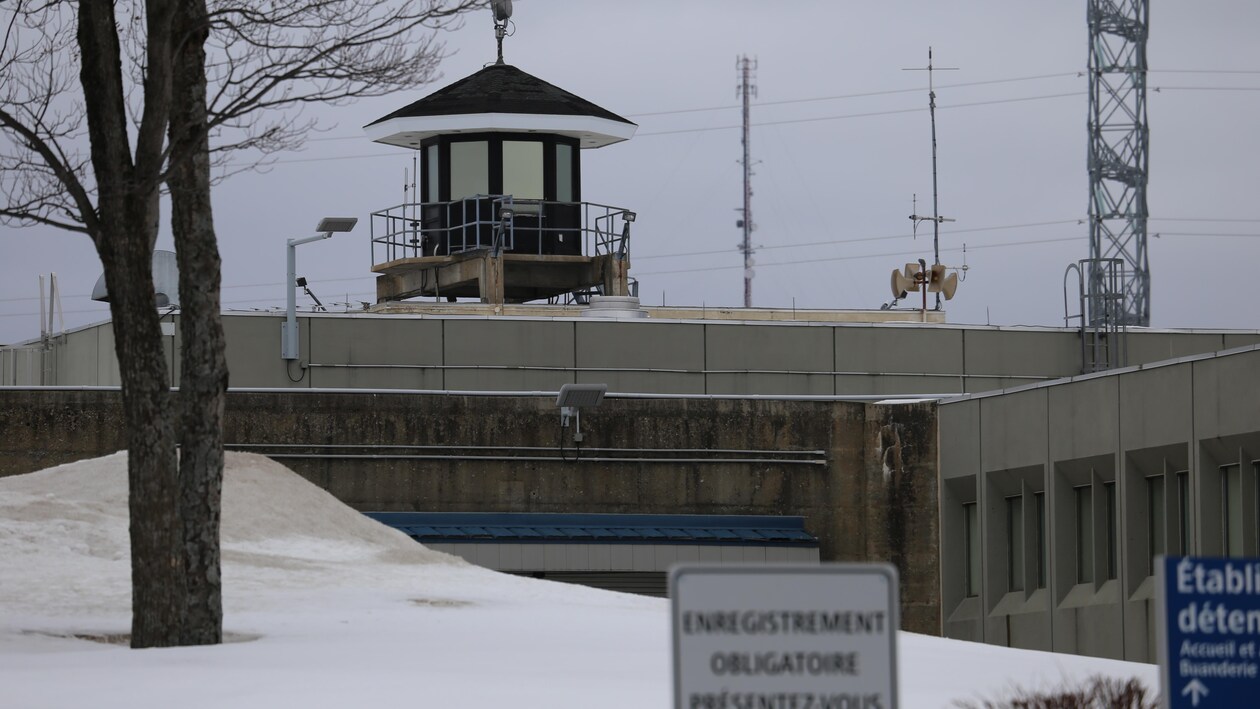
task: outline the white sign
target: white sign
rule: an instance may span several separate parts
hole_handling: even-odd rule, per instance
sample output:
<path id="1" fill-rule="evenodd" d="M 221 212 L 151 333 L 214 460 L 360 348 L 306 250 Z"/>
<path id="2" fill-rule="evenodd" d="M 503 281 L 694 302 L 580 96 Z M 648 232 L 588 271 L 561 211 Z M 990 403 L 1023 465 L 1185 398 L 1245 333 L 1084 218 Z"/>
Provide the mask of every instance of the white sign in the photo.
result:
<path id="1" fill-rule="evenodd" d="M 898 580 L 895 568 L 887 564 L 839 564 L 805 565 L 752 564 L 748 565 L 680 565 L 671 569 L 670 594 L 672 607 L 675 707 L 679 709 L 897 709 L 896 635 L 898 628 Z"/>

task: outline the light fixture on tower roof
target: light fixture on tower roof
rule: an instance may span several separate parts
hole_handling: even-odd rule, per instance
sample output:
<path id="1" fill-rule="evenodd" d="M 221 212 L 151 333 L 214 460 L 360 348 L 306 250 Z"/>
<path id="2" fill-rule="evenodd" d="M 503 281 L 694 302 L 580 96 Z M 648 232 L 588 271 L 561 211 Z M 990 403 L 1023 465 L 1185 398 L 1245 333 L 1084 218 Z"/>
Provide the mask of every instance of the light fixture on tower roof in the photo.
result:
<path id="1" fill-rule="evenodd" d="M 495 35 L 497 42 L 498 51 L 496 64 L 504 65 L 503 50 L 503 40 L 507 35 L 507 26 L 510 20 L 512 13 L 512 4 L 511 0 L 491 0 L 491 6 L 494 16 Z"/>

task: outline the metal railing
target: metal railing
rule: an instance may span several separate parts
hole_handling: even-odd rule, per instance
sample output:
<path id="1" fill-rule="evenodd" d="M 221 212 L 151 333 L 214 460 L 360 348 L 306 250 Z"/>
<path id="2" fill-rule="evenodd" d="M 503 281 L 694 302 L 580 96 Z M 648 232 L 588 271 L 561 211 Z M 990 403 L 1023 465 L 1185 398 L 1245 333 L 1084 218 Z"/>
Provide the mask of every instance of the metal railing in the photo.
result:
<path id="1" fill-rule="evenodd" d="M 401 204 L 372 213 L 370 221 L 373 265 L 426 256 L 448 256 L 481 249 L 499 250 L 514 254 L 595 256 L 609 254 L 625 256 L 629 253 L 629 226 L 635 215 L 625 208 L 586 202 L 563 202 L 515 199 L 512 195 L 480 195 L 447 202 Z"/>

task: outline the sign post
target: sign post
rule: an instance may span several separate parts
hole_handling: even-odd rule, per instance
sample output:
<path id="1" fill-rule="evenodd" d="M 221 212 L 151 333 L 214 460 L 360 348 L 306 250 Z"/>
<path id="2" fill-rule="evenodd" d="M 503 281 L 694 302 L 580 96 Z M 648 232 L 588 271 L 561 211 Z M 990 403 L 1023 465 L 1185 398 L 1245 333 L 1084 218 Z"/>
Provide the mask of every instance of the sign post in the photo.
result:
<path id="1" fill-rule="evenodd" d="M 845 564 L 799 565 L 758 564 L 713 566 L 684 564 L 671 569 L 670 584 L 674 670 L 674 705 L 676 709 L 897 709 L 896 637 L 898 628 L 898 580 L 895 568 L 887 564 Z"/>
<path id="2" fill-rule="evenodd" d="M 1159 584 L 1158 642 L 1163 704 L 1166 709 L 1204 709 L 1253 706 L 1260 700 L 1260 559 L 1234 558 L 1162 557 L 1158 566 Z"/>

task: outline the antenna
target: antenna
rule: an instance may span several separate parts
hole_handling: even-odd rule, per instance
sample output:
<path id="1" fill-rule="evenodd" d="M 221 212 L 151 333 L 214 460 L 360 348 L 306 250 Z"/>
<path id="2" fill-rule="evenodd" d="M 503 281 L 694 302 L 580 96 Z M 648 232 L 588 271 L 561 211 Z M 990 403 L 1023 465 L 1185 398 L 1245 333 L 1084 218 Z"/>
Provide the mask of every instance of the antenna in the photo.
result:
<path id="1" fill-rule="evenodd" d="M 1149 0 L 1133 0 L 1121 3 L 1099 0 L 1088 0 L 1089 55 L 1088 60 L 1088 143 L 1087 164 L 1090 194 L 1089 209 L 1089 271 L 1086 275 L 1090 303 L 1088 318 L 1093 326 L 1107 329 L 1109 321 L 1117 316 L 1124 325 L 1149 326 L 1151 310 L 1151 281 L 1147 234 L 1150 133 L 1147 106 L 1147 41 L 1150 31 Z M 1111 287 L 1113 259 L 1118 259 L 1123 267 L 1116 288 Z M 1113 314 L 1117 301 L 1122 309 Z"/>
<path id="2" fill-rule="evenodd" d="M 958 67 L 934 67 L 932 50 L 929 46 L 928 55 L 929 59 L 926 67 L 920 68 L 906 68 L 902 70 L 924 70 L 928 72 L 929 80 L 929 103 L 931 126 L 932 165 L 933 197 L 933 213 L 931 217 L 912 214 L 909 218 L 916 222 L 929 220 L 933 222 L 934 250 L 934 265 L 940 265 L 939 236 L 939 224 L 944 221 L 955 221 L 940 216 L 938 206 L 937 144 L 935 119 L 936 97 L 934 90 L 933 75 L 934 70 L 958 70 Z M 935 309 L 939 310 L 941 306 L 940 294 L 937 294 Z"/>
<path id="3" fill-rule="evenodd" d="M 751 200 L 753 194 L 751 185 L 752 167 L 750 155 L 750 98 L 757 95 L 757 88 L 752 82 L 752 73 L 757 69 L 757 60 L 742 56 L 737 58 L 736 66 L 741 82 L 737 89 L 737 95 L 742 97 L 742 131 L 743 201 L 742 218 L 737 224 L 743 229 L 743 237 L 740 249 L 744 258 L 744 308 L 752 308 L 752 283 L 754 262 L 752 258 L 754 251 L 751 241 L 751 235 L 755 227 L 752 219 Z"/>
<path id="4" fill-rule="evenodd" d="M 503 52 L 503 40 L 508 34 L 506 29 L 512 15 L 512 4 L 511 0 L 491 0 L 490 4 L 493 12 L 494 18 L 495 35 L 497 40 L 498 52 L 496 64 L 500 65 L 504 64 Z"/>

